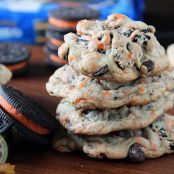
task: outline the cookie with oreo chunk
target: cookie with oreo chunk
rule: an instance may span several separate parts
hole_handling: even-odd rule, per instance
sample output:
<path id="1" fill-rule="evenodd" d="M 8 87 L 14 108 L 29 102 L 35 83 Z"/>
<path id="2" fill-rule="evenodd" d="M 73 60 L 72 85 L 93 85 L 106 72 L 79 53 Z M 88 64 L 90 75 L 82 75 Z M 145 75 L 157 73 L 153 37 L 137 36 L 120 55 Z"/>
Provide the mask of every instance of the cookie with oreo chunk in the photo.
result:
<path id="1" fill-rule="evenodd" d="M 85 7 L 61 7 L 61 8 L 53 10 L 49 12 L 49 24 L 50 24 L 55 27 L 59 29 L 59 31 L 66 31 L 64 32 L 74 31 L 79 20 L 86 19 L 97 19 L 99 16 L 99 12 L 95 10 Z"/>

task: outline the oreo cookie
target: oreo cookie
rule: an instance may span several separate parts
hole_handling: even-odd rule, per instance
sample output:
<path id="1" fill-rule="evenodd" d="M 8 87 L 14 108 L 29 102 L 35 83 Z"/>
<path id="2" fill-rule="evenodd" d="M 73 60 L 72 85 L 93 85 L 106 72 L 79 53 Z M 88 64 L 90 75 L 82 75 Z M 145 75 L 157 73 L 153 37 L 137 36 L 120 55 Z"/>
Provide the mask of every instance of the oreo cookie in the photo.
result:
<path id="1" fill-rule="evenodd" d="M 48 66 L 49 67 L 55 69 L 59 68 L 65 65 L 66 63 L 67 65 L 67 61 L 66 61 L 63 59 L 62 59 L 59 57 L 55 55 L 50 54 L 50 56 L 49 54 L 45 61 Z"/>
<path id="2" fill-rule="evenodd" d="M 67 33 L 63 32 L 58 32 L 54 30 L 50 29 L 49 28 L 46 32 L 46 37 L 49 38 L 54 38 L 63 42 L 64 40 L 64 35 Z"/>
<path id="3" fill-rule="evenodd" d="M 48 42 L 43 48 L 44 48 L 44 51 L 47 55 L 52 54 L 57 55 L 58 53 L 58 47 L 55 46 Z"/>
<path id="4" fill-rule="evenodd" d="M 53 17 L 54 18 L 63 20 L 68 21 L 78 21 L 84 19 L 90 20 L 93 19 L 97 19 L 99 16 L 99 12 L 96 10 L 90 9 L 92 8 L 84 7 L 61 7 L 61 8 L 53 10 L 49 12 L 49 17 Z"/>
<path id="5" fill-rule="evenodd" d="M 95 10 L 85 7 L 61 7 L 61 8 L 53 10 L 49 12 L 49 24 L 58 28 L 62 31 L 66 31 L 67 33 L 67 30 L 75 30 L 77 24 L 79 20 L 86 19 L 90 20 L 93 19 L 97 19 L 99 16 L 99 12 Z"/>
<path id="6" fill-rule="evenodd" d="M 51 30 L 48 30 L 46 33 L 46 35 L 48 39 L 48 43 L 49 43 L 54 46 L 58 48 L 60 46 L 64 43 L 64 34 Z"/>
<path id="7" fill-rule="evenodd" d="M 38 104 L 30 99 L 28 96 L 26 96 L 19 91 L 11 87 L 4 85 L 0 85 L 0 106 L 3 110 L 6 117 L 8 116 L 12 119 L 13 127 L 14 129 L 25 137 L 40 144 L 47 144 L 49 141 L 48 137 L 50 137 L 52 133 L 54 133 L 58 128 L 58 124 L 57 122 L 50 113 Z"/>
<path id="8" fill-rule="evenodd" d="M 13 73 L 13 75 L 19 75 L 23 73 L 27 68 L 28 66 L 28 62 L 30 55 L 30 51 L 25 47 L 19 46 L 21 45 L 7 44 L 0 44 L 0 63 L 6 65 Z"/>
<path id="9" fill-rule="evenodd" d="M 12 124 L 13 121 L 11 117 L 10 119 L 10 116 L 4 111 L 0 108 L 0 134 L 4 134 L 11 128 L 13 123 Z"/>

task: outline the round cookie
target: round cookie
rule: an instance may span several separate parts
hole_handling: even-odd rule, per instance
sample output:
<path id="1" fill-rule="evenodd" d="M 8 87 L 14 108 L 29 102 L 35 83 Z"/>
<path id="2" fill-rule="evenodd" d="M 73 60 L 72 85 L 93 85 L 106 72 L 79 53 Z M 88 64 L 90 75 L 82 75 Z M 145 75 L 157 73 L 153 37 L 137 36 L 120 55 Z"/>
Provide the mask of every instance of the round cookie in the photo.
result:
<path id="1" fill-rule="evenodd" d="M 1 63 L 7 66 L 13 73 L 13 75 L 19 75 L 19 73 L 20 71 L 22 75 L 23 70 L 27 69 L 28 65 L 28 61 L 30 56 L 30 51 L 25 47 L 19 46 L 21 45 L 7 44 L 0 44 L 0 63 Z"/>
<path id="2" fill-rule="evenodd" d="M 56 121 L 50 113 L 38 104 L 34 102 L 28 97 L 23 94 L 19 91 L 11 87 L 5 85 L 1 85 L 0 88 L 0 105 L 3 109 L 15 122 L 19 123 L 20 124 L 15 124 L 14 128 L 21 130 L 22 128 L 28 130 L 33 134 L 40 137 L 45 138 L 58 129 L 58 125 Z M 42 141 L 39 143 L 42 144 Z"/>
<path id="3" fill-rule="evenodd" d="M 86 110 L 82 111 L 77 109 L 72 103 L 67 100 L 69 99 L 63 99 L 59 104 L 57 108 L 57 118 L 61 124 L 68 130 L 72 132 L 77 134 L 90 135 L 98 135 L 107 134 L 114 131 L 127 130 L 132 130 L 144 128 L 148 126 L 153 122 L 167 110 L 173 107 L 173 102 L 174 96 L 170 93 L 166 92 L 164 96 L 161 97 L 155 101 L 143 106 L 125 106 L 115 109 L 110 109 Z"/>
<path id="4" fill-rule="evenodd" d="M 48 30 L 46 33 L 46 37 L 48 38 L 48 42 L 49 42 L 53 45 L 57 46 L 58 47 L 62 45 L 64 41 L 64 37 L 65 33 L 61 33 L 53 30 Z"/>
<path id="5" fill-rule="evenodd" d="M 151 56 L 143 51 L 139 44 L 132 42 L 130 38 L 118 33 L 117 31 L 112 31 L 109 30 L 98 33 L 87 40 L 81 39 L 81 36 L 71 33 L 65 35 L 65 43 L 59 48 L 58 53 L 61 58 L 67 57 L 69 63 L 74 69 L 83 74 L 87 76 L 102 79 L 109 81 L 115 82 L 122 83 L 128 82 L 134 80 L 140 76 L 158 75 L 165 70 L 169 65 L 167 57 L 165 57 L 161 54 L 159 57 L 152 55 Z M 150 41 L 154 42 L 156 41 L 151 39 Z M 156 53 L 154 50 L 153 52 L 155 55 Z"/>
<path id="6" fill-rule="evenodd" d="M 174 127 L 174 117 L 166 114 L 162 116 L 148 127 L 144 129 L 132 131 L 122 131 L 100 136 L 82 136 L 64 132 L 64 135 L 55 137 L 53 144 L 53 148 L 59 151 L 63 152 L 67 152 L 71 151 L 78 150 L 82 151 L 91 157 L 98 158 L 105 158 L 116 159 L 129 158 L 133 162 L 143 162 L 147 158 L 156 158 L 161 156 L 165 154 L 173 153 L 174 149 L 174 137 L 173 133 Z"/>
<path id="7" fill-rule="evenodd" d="M 83 109 L 106 109 L 117 108 L 121 106 L 129 104 L 130 105 L 144 105 L 151 102 L 156 100 L 160 97 L 167 91 L 172 89 L 174 80 L 170 72 L 166 72 L 159 76 L 155 76 L 149 77 L 142 79 L 141 78 L 131 82 L 125 84 L 113 83 L 102 80 L 99 80 L 81 75 L 77 72 L 71 67 L 71 66 L 67 65 L 57 70 L 50 78 L 49 81 L 46 85 L 46 89 L 51 96 L 64 97 L 68 98 L 68 100 L 74 104 L 76 108 Z"/>
<path id="8" fill-rule="evenodd" d="M 155 31 L 155 29 L 153 26 L 145 24 L 144 22 L 138 21 L 133 21 L 127 17 L 123 15 L 118 14 L 115 14 L 108 16 L 108 19 L 104 21 L 97 21 L 83 20 L 78 23 L 77 28 L 77 34 L 80 35 L 87 35 L 91 37 L 97 35 L 101 32 L 105 32 L 109 30 L 111 31 L 115 31 L 127 37 L 131 40 L 131 42 L 137 43 L 142 48 L 143 54 L 142 67 L 137 69 L 141 69 L 142 73 L 145 74 L 153 75 L 160 74 L 160 72 L 164 71 L 168 68 L 169 64 L 169 62 L 165 55 L 165 51 L 164 49 L 159 43 L 154 35 Z M 101 38 L 101 36 L 98 37 Z"/>
<path id="9" fill-rule="evenodd" d="M 38 134 L 35 133 L 29 129 L 25 127 L 17 121 L 13 120 L 13 125 L 12 130 L 15 134 L 16 136 L 16 134 L 21 136 L 26 139 L 32 142 L 42 145 L 46 145 L 50 143 L 51 137 L 52 136 L 46 135 L 42 136 Z"/>
<path id="10" fill-rule="evenodd" d="M 53 10 L 49 12 L 49 24 L 50 24 L 57 27 L 57 28 L 61 28 L 64 31 L 68 29 L 74 30 L 76 26 L 78 21 L 84 19 L 96 19 L 100 16 L 99 15 L 98 11 L 85 7 L 61 7 L 61 8 Z"/>

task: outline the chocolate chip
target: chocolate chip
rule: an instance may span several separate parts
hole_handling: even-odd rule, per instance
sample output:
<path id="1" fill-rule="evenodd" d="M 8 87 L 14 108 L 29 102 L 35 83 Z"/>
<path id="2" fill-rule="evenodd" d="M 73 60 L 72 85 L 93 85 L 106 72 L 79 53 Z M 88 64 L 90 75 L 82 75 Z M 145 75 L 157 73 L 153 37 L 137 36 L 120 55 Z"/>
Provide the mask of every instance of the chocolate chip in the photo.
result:
<path id="1" fill-rule="evenodd" d="M 98 158 L 104 159 L 102 158 L 107 158 L 107 156 L 103 153 L 102 153 L 98 155 Z"/>
<path id="2" fill-rule="evenodd" d="M 115 61 L 118 67 L 123 70 L 126 68 L 122 67 L 118 61 Z"/>
<path id="3" fill-rule="evenodd" d="M 143 29 L 142 32 L 147 33 L 148 31 L 148 29 Z"/>
<path id="4" fill-rule="evenodd" d="M 174 144 L 172 144 L 174 143 L 170 144 L 170 149 L 173 150 L 174 150 Z"/>
<path id="5" fill-rule="evenodd" d="M 92 75 L 95 77 L 100 77 L 107 73 L 109 71 L 108 66 L 109 65 L 106 65 L 104 66 L 97 71 Z"/>
<path id="6" fill-rule="evenodd" d="M 131 145 L 130 150 L 129 148 L 128 156 L 129 160 L 133 163 L 139 163 L 144 161 L 145 159 L 145 155 L 143 151 L 141 150 L 140 145 L 135 143 L 136 144 Z"/>
<path id="7" fill-rule="evenodd" d="M 139 42 L 137 41 L 141 40 L 141 35 L 135 35 L 134 40 L 133 38 L 133 42 Z"/>
<path id="8" fill-rule="evenodd" d="M 128 43 L 126 44 L 126 48 L 129 52 L 130 50 L 130 45 L 131 47 L 130 43 Z"/>
<path id="9" fill-rule="evenodd" d="M 130 37 L 131 33 L 132 35 L 133 30 L 131 29 L 129 29 L 122 34 L 128 37 Z"/>
<path id="10" fill-rule="evenodd" d="M 98 49 L 97 52 L 99 52 L 101 54 L 105 54 L 106 52 L 106 51 L 102 49 Z"/>
<path id="11" fill-rule="evenodd" d="M 141 64 L 146 67 L 147 67 L 148 72 L 152 71 L 154 68 L 154 63 L 150 60 L 146 61 Z"/>
<path id="12" fill-rule="evenodd" d="M 89 42 L 87 40 L 80 38 L 78 38 L 77 42 L 82 42 L 87 44 Z"/>
<path id="13" fill-rule="evenodd" d="M 147 35 L 144 36 L 149 40 L 151 39 L 151 37 Z"/>
<path id="14" fill-rule="evenodd" d="M 69 52 L 69 48 L 64 56 L 64 59 L 67 60 L 68 60 Z"/>
<path id="15" fill-rule="evenodd" d="M 103 35 L 100 35 L 98 38 L 99 42 L 100 41 L 103 39 Z"/>
<path id="16" fill-rule="evenodd" d="M 162 128 L 159 130 L 160 136 L 164 137 L 168 137 L 168 136 L 165 129 L 163 128 Z"/>

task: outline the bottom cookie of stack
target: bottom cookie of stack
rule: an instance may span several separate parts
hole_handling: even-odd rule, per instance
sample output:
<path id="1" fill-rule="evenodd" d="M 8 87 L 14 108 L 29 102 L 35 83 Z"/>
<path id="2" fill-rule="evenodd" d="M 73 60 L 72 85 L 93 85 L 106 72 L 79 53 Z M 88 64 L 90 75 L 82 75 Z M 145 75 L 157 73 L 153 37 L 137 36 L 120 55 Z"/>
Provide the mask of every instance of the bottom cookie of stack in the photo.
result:
<path id="1" fill-rule="evenodd" d="M 162 114 L 157 120 L 147 127 L 143 129 L 135 130 L 120 131 L 111 133 L 106 135 L 94 136 L 89 136 L 73 134 L 72 132 L 67 132 L 63 130 L 62 136 L 60 138 L 60 133 L 53 141 L 53 148 L 59 151 L 64 152 L 68 152 L 76 150 L 84 151 L 88 156 L 98 158 L 102 158 L 106 157 L 112 159 L 116 159 L 129 158 L 133 162 L 141 162 L 145 160 L 145 158 L 156 158 L 161 156 L 164 154 L 168 154 L 174 152 L 174 117 L 167 114 Z"/>

